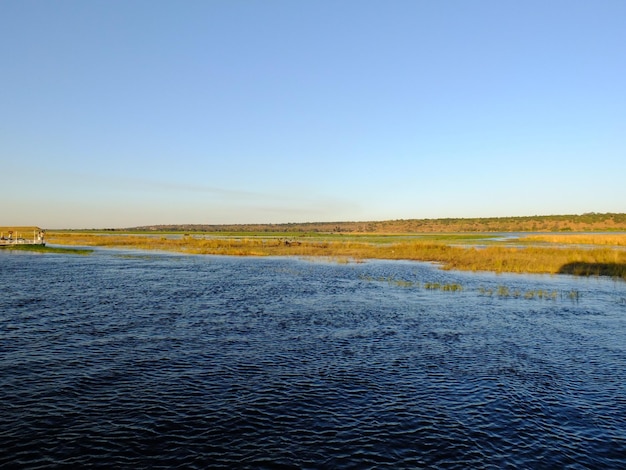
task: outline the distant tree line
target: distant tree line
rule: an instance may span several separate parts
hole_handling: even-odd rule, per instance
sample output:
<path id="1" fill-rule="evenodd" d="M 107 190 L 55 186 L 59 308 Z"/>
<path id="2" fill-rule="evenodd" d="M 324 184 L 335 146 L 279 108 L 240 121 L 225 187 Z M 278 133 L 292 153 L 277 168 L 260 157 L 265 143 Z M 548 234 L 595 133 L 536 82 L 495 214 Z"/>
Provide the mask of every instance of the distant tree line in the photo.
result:
<path id="1" fill-rule="evenodd" d="M 323 222 L 264 224 L 178 224 L 141 226 L 123 229 L 125 231 L 225 232 L 282 232 L 337 233 L 389 233 L 468 232 L 537 232 L 626 231 L 626 213 L 598 213 L 593 212 L 580 215 L 558 215 L 511 217 L 471 218 L 405 219 L 381 221 L 353 222 Z"/>

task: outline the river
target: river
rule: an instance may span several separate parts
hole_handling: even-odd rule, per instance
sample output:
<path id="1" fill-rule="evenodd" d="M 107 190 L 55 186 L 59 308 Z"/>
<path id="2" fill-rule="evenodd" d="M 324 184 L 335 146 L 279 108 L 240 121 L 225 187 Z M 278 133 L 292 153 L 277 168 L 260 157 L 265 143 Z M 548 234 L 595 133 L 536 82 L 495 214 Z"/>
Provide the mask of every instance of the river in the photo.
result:
<path id="1" fill-rule="evenodd" d="M 624 468 L 626 461 L 626 282 L 607 279 L 443 271 L 427 263 L 387 261 L 345 263 L 289 258 L 241 258 L 98 249 L 88 256 L 1 251 L 0 256 L 0 468 L 494 468 Z"/>

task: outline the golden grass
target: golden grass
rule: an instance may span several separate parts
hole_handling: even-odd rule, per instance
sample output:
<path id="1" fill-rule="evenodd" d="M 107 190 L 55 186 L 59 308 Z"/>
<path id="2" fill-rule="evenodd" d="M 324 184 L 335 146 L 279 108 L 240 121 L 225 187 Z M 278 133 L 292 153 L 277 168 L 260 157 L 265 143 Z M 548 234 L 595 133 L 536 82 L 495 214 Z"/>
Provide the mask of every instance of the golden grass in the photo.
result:
<path id="1" fill-rule="evenodd" d="M 484 248 L 453 246 L 441 241 L 416 240 L 392 242 L 381 244 L 352 240 L 340 241 L 317 240 L 313 238 L 293 241 L 267 237 L 231 237 L 213 238 L 191 237 L 171 238 L 160 236 L 132 235 L 110 235 L 75 233 L 52 233 L 47 236 L 49 244 L 97 246 L 172 251 L 193 254 L 230 255 L 239 256 L 289 256 L 330 258 L 342 261 L 370 259 L 413 260 L 441 263 L 444 269 L 525 273 L 564 273 L 584 275 L 606 275 L 620 277 L 626 280 L 626 250 L 603 247 L 587 249 L 572 247 L 527 246 L 523 248 L 491 245 Z"/>
<path id="2" fill-rule="evenodd" d="M 626 234 L 543 234 L 539 235 L 533 235 L 524 237 L 520 239 L 521 241 L 554 243 L 559 244 L 573 244 L 592 245 L 615 246 L 626 246 Z"/>

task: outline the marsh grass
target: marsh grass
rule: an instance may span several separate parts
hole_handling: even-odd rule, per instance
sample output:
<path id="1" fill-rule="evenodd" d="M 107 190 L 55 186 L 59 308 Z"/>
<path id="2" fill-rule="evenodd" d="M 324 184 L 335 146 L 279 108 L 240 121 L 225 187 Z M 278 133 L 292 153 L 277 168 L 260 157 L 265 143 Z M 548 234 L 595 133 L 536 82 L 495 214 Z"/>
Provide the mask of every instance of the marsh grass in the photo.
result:
<path id="1" fill-rule="evenodd" d="M 494 244 L 485 247 L 459 246 L 451 244 L 451 240 L 458 241 L 458 236 L 447 239 L 412 239 L 387 237 L 385 243 L 379 242 L 379 236 L 373 241 L 369 236 L 344 238 L 323 236 L 318 238 L 311 236 L 289 239 L 277 238 L 273 236 L 233 237 L 185 237 L 175 238 L 141 235 L 106 235 L 87 233 L 68 233 L 48 232 L 48 242 L 56 244 L 111 247 L 171 251 L 192 254 L 208 254 L 242 256 L 287 256 L 331 258 L 343 262 L 351 262 L 368 259 L 411 260 L 439 263 L 443 269 L 523 273 L 562 273 L 564 266 L 585 266 L 585 269 L 573 269 L 568 274 L 617 276 L 626 280 L 626 250 L 614 249 L 607 247 L 590 248 L 541 246 L 513 247 Z M 593 267 L 603 267 L 594 271 Z"/>
<path id="2" fill-rule="evenodd" d="M 501 297 L 509 297 L 510 295 L 510 291 L 508 287 L 504 286 L 498 286 L 497 291 L 497 295 Z"/>
<path id="3" fill-rule="evenodd" d="M 626 234 L 592 234 L 551 234 L 531 235 L 520 238 L 520 241 L 533 243 L 542 242 L 556 244 L 568 245 L 572 244 L 585 245 L 616 246 L 626 246 Z"/>
<path id="4" fill-rule="evenodd" d="M 440 283 L 436 282 L 428 282 L 424 284 L 424 288 L 428 290 L 438 290 L 442 288 L 442 286 Z"/>
<path id="5" fill-rule="evenodd" d="M 577 290 L 574 289 L 565 294 L 570 300 L 578 301 L 579 299 L 580 301 L 581 293 Z"/>
<path id="6" fill-rule="evenodd" d="M 479 286 L 476 290 L 481 296 L 495 297 L 503 299 L 548 300 L 554 301 L 558 299 L 568 299 L 574 301 L 579 301 L 581 297 L 581 293 L 577 290 L 565 291 L 550 290 L 541 288 L 528 290 L 523 292 L 518 289 L 512 289 L 505 285 L 500 285 L 495 288 Z M 364 275 L 359 279 L 369 282 L 374 282 L 385 283 L 390 286 L 429 290 L 427 291 L 459 292 L 466 291 L 465 287 L 457 283 L 448 283 L 444 284 L 437 282 L 426 282 L 422 284 L 416 281 L 408 281 L 391 277 L 382 277 L 376 278 Z"/>
<path id="7" fill-rule="evenodd" d="M 478 291 L 480 295 L 489 296 L 494 296 L 505 299 L 508 298 L 513 298 L 517 299 L 522 298 L 528 300 L 536 299 L 555 300 L 559 297 L 559 292 L 555 290 L 534 289 L 523 292 L 518 289 L 512 291 L 508 286 L 501 285 L 494 289 L 492 288 L 479 287 Z M 577 300 L 581 297 L 578 291 L 572 291 L 566 294 L 561 293 L 560 298 L 569 298 L 573 300 Z"/>

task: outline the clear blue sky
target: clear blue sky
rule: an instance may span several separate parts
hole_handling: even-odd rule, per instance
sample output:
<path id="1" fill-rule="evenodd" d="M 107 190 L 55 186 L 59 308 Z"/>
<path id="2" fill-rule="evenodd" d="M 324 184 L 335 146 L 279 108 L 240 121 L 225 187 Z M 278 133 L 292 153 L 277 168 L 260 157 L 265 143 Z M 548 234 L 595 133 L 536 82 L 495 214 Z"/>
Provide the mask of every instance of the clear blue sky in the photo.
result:
<path id="1" fill-rule="evenodd" d="M 1 0 L 0 9 L 0 225 L 32 224 L 48 228 L 94 228 L 176 223 L 264 223 L 563 214 L 591 212 L 626 212 L 626 1 L 622 0 L 378 0 L 207 0 L 199 1 Z"/>

